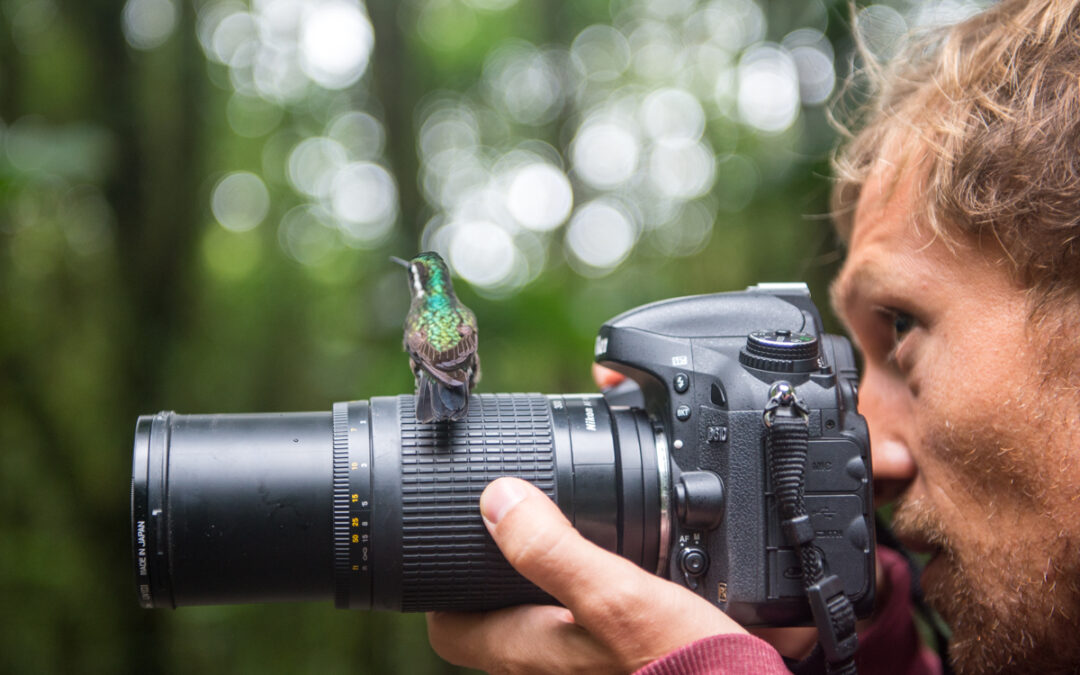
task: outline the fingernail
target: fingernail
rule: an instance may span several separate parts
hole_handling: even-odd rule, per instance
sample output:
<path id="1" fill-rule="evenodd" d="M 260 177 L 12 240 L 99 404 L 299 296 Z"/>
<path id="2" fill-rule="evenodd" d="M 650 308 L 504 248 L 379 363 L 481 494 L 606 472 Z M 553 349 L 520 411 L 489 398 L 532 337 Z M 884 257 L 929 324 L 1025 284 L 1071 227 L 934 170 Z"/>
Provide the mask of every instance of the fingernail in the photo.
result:
<path id="1" fill-rule="evenodd" d="M 488 486 L 481 495 L 480 508 L 482 516 L 492 524 L 498 523 L 506 514 L 510 510 L 527 496 L 524 486 L 518 480 L 498 479 Z"/>

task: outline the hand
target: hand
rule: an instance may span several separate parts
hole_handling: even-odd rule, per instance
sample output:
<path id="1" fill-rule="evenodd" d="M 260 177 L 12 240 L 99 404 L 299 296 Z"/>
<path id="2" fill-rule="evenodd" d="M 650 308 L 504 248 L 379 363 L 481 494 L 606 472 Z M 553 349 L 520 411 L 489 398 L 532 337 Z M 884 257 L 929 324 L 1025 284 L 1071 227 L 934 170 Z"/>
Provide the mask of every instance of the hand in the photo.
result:
<path id="1" fill-rule="evenodd" d="M 648 573 L 627 560 L 602 549 L 580 536 L 550 499 L 527 482 L 514 478 L 500 478 L 486 487 L 479 504 L 487 528 L 505 557 L 520 573 L 562 603 L 565 607 L 528 605 L 486 612 L 437 612 L 428 614 L 429 640 L 437 653 L 452 663 L 500 673 L 561 672 L 630 672 L 684 645 L 712 635 L 747 632 L 710 603 L 685 588 Z"/>

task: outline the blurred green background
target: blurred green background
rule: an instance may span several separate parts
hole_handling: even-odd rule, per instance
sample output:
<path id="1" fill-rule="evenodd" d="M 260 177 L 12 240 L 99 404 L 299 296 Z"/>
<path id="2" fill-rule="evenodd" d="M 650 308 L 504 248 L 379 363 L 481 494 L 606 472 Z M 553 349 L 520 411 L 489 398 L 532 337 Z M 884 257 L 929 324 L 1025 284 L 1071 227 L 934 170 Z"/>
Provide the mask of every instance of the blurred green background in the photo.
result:
<path id="1" fill-rule="evenodd" d="M 435 248 L 451 262 L 460 295 L 480 319 L 485 391 L 587 392 L 593 333 L 606 318 L 642 303 L 671 296 L 741 288 L 757 281 L 806 280 L 820 302 L 841 254 L 827 221 L 828 153 L 836 139 L 825 108 L 850 70 L 852 19 L 872 50 L 885 56 L 908 27 L 963 16 L 971 2 L 897 3 L 849 9 L 845 2 L 721 0 L 368 0 L 0 0 L 0 671 L 7 673 L 451 673 L 427 646 L 422 617 L 341 612 L 327 605 L 222 607 L 143 611 L 135 603 L 128 514 L 132 433 L 136 415 L 169 409 L 185 412 L 328 410 L 332 401 L 407 392 L 413 384 L 400 344 L 407 294 L 405 275 L 387 259 Z"/>

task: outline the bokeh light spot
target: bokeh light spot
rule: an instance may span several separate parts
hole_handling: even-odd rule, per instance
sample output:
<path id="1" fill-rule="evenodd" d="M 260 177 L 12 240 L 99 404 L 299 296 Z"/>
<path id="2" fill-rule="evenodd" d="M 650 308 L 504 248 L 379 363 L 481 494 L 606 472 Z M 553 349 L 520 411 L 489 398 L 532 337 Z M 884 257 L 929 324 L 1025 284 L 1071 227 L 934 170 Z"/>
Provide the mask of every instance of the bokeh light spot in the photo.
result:
<path id="1" fill-rule="evenodd" d="M 248 172 L 235 172 L 226 175 L 218 182 L 213 190 L 211 200 L 211 209 L 218 223 L 228 230 L 241 232 L 253 229 L 265 219 L 270 207 L 270 197 L 267 189 L 260 177 Z"/>
<path id="2" fill-rule="evenodd" d="M 564 222 L 569 215 L 573 204 L 573 193 L 568 179 L 564 173 L 550 164 L 539 162 L 520 167 L 514 174 L 507 193 L 507 207 L 514 219 L 524 227 L 536 231 L 546 231 L 554 229 Z"/>
<path id="3" fill-rule="evenodd" d="M 300 64 L 305 74 L 318 84 L 329 89 L 340 89 L 355 83 L 366 70 L 374 43 L 374 32 L 370 21 L 359 4 L 355 1 L 341 0 L 329 0 L 317 4 L 304 14 L 300 30 L 299 48 L 301 57 Z"/>
<path id="4" fill-rule="evenodd" d="M 122 26 L 126 39 L 131 46 L 140 50 L 151 50 L 163 44 L 172 34 L 176 26 L 178 9 L 173 0 L 127 0 L 122 11 Z"/>
<path id="5" fill-rule="evenodd" d="M 715 162 L 712 152 L 702 144 L 684 139 L 657 144 L 652 150 L 649 159 L 649 177 L 656 190 L 666 197 L 675 199 L 688 200 L 705 194 L 713 184 L 715 173 Z"/>
<path id="6" fill-rule="evenodd" d="M 664 23 L 656 21 L 647 21 L 640 24 L 629 36 L 634 70 L 641 78 L 648 81 L 665 82 L 673 80 L 682 70 L 686 55 L 679 35 Z"/>
<path id="7" fill-rule="evenodd" d="M 455 224 L 449 245 L 449 261 L 458 274 L 468 281 L 479 286 L 496 287 L 507 281 L 512 275 L 514 266 L 517 262 L 517 250 L 510 235 L 502 228 L 493 223 L 484 221 L 470 221 Z"/>
<path id="8" fill-rule="evenodd" d="M 329 195 L 334 177 L 339 169 L 347 163 L 347 153 L 340 143 L 325 137 L 310 137 L 298 143 L 289 155 L 287 173 L 291 184 L 299 191 L 310 196 L 320 198 Z"/>
<path id="9" fill-rule="evenodd" d="M 243 54 L 245 45 L 256 44 L 258 37 L 255 19 L 250 13 L 243 11 L 235 11 L 218 19 L 210 40 L 210 48 L 207 54 L 215 60 L 222 64 L 231 65 L 238 54 Z"/>
<path id="10" fill-rule="evenodd" d="M 279 242 L 285 252 L 291 257 L 302 264 L 309 266 L 315 266 L 325 262 L 338 247 L 339 237 L 328 213 L 320 207 L 312 205 L 302 205 L 293 208 L 283 216 L 279 226 Z"/>
<path id="11" fill-rule="evenodd" d="M 554 119 L 562 107 L 563 92 L 556 52 L 546 53 L 526 43 L 512 43 L 494 50 L 488 57 L 484 67 L 484 79 L 490 98 L 512 118 L 519 123 L 533 125 L 545 124 Z"/>
<path id="12" fill-rule="evenodd" d="M 255 51 L 254 62 L 251 77 L 255 90 L 262 96 L 272 101 L 287 103 L 299 100 L 307 93 L 309 81 L 297 62 L 294 50 L 265 43 Z M 234 67 L 232 74 L 234 82 L 246 71 Z"/>
<path id="13" fill-rule="evenodd" d="M 624 35 L 616 29 L 607 25 L 593 25 L 582 30 L 575 38 L 571 46 L 571 60 L 581 75 L 598 82 L 608 82 L 616 79 L 629 67 L 631 60 L 630 46 Z"/>
<path id="14" fill-rule="evenodd" d="M 836 79 L 832 46 L 821 32 L 815 29 L 804 28 L 794 31 L 784 38 L 783 47 L 788 50 L 795 64 L 798 73 L 800 98 L 805 105 L 816 105 L 824 103 L 832 93 Z"/>
<path id="15" fill-rule="evenodd" d="M 704 112 L 697 98 L 685 90 L 677 89 L 661 89 L 648 95 L 643 102 L 641 108 L 642 126 L 650 137 L 660 140 L 696 140 L 701 137 L 705 127 L 705 119 Z"/>
<path id="16" fill-rule="evenodd" d="M 914 17 L 912 23 L 916 27 L 922 28 L 926 27 L 937 28 L 962 21 L 973 16 L 994 2 L 994 0 L 933 0 L 917 4 L 911 13 Z"/>
<path id="17" fill-rule="evenodd" d="M 734 52 L 765 38 L 767 24 L 764 14 L 760 6 L 752 0 L 714 0 L 700 13 L 691 19 L 694 25 L 699 26 L 713 43 L 727 50 Z"/>
<path id="18" fill-rule="evenodd" d="M 433 202 L 445 208 L 451 208 L 460 202 L 470 193 L 489 181 L 490 174 L 481 158 L 475 153 L 469 150 L 447 150 L 436 155 L 425 162 L 423 185 L 425 192 Z"/>
<path id="19" fill-rule="evenodd" d="M 740 117 L 746 124 L 762 131 L 776 133 L 784 131 L 794 122 L 799 112 L 799 82 L 797 69 L 789 54 L 775 45 L 763 44 L 748 49 L 741 58 L 738 69 L 738 109 Z"/>
<path id="20" fill-rule="evenodd" d="M 629 180 L 637 170 L 641 146 L 634 128 L 627 122 L 615 119 L 606 120 L 596 119 L 587 121 L 579 130 L 574 140 L 571 152 L 575 170 L 581 178 L 591 185 L 598 188 L 612 188 Z"/>
<path id="21" fill-rule="evenodd" d="M 355 162 L 345 166 L 334 177 L 331 202 L 334 215 L 342 221 L 341 230 L 354 243 L 362 247 L 368 247 L 378 243 L 388 234 L 397 218 L 398 211 L 397 188 L 393 178 L 385 168 L 371 162 Z"/>
<path id="22" fill-rule="evenodd" d="M 664 256 L 683 257 L 692 255 L 702 250 L 708 242 L 712 232 L 715 216 L 706 205 L 699 201 L 686 203 L 676 214 L 669 223 L 654 229 L 651 234 L 651 239 L 655 246 Z"/>
<path id="23" fill-rule="evenodd" d="M 479 126 L 475 116 L 469 108 L 460 104 L 447 102 L 434 106 L 433 110 L 426 116 L 420 130 L 418 143 L 422 156 L 431 157 L 443 151 L 452 149 L 471 148 L 479 144 L 480 137 Z"/>
<path id="24" fill-rule="evenodd" d="M 360 111 L 349 111 L 338 116 L 328 126 L 326 136 L 341 144 L 352 159 L 361 160 L 372 160 L 381 156 L 385 146 L 385 132 L 381 122 L 368 113 Z"/>
<path id="25" fill-rule="evenodd" d="M 566 245 L 573 258 L 586 265 L 578 271 L 591 275 L 608 273 L 628 256 L 636 241 L 638 230 L 629 213 L 614 201 L 603 199 L 598 199 L 583 205 L 576 210 L 568 226 L 566 234 Z"/>
<path id="26" fill-rule="evenodd" d="M 858 32 L 863 43 L 870 52 L 879 59 L 887 59 L 895 54 L 908 30 L 907 22 L 901 14 L 895 9 L 886 5 L 871 5 L 860 10 L 856 17 L 854 29 Z"/>

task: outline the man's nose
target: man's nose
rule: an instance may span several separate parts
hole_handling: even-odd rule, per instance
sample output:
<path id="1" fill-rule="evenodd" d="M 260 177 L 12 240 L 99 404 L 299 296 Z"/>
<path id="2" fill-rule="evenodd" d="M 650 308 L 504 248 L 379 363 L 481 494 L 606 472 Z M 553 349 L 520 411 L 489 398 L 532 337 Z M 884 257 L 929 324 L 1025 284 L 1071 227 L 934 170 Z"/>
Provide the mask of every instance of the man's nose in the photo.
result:
<path id="1" fill-rule="evenodd" d="M 885 374 L 869 369 L 865 372 L 860 384 L 859 399 L 859 410 L 865 417 L 869 426 L 874 480 L 875 502 L 879 506 L 896 498 L 916 476 L 918 471 L 910 446 L 916 439 L 910 394 L 902 383 L 895 382 Z"/>

